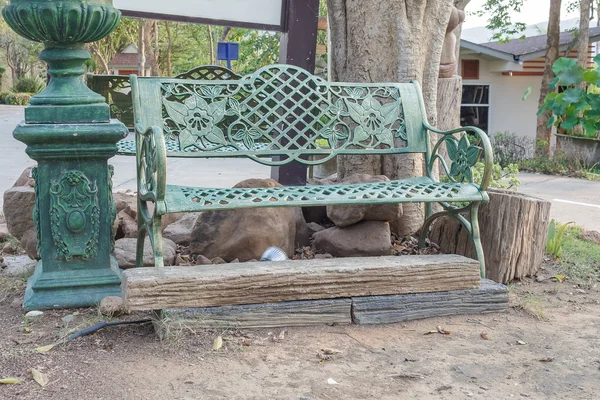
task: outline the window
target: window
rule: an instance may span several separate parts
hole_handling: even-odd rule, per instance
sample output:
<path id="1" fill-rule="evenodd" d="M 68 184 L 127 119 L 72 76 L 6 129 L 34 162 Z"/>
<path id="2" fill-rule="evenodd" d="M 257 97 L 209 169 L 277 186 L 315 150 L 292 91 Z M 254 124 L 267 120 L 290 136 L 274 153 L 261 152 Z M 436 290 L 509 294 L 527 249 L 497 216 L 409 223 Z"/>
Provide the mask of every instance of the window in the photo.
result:
<path id="1" fill-rule="evenodd" d="M 462 99 L 461 104 L 461 113 L 460 118 L 462 126 L 474 126 L 478 127 L 487 133 L 489 125 L 489 113 L 490 85 L 463 85 Z"/>
<path id="2" fill-rule="evenodd" d="M 464 79 L 479 79 L 479 60 L 462 60 L 461 69 L 461 74 Z"/>

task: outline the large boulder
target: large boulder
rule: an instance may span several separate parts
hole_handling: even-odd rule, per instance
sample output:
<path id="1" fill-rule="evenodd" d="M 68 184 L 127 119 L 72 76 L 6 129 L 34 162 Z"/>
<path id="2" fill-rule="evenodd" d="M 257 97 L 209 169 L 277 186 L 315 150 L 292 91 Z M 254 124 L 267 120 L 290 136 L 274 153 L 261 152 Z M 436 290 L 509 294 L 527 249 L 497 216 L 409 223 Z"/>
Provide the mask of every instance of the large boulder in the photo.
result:
<path id="1" fill-rule="evenodd" d="M 34 227 L 33 218 L 33 211 L 35 204 L 35 192 L 33 187 L 29 186 L 16 186 L 7 190 L 4 194 L 3 210 L 9 233 L 16 238 L 20 240 L 26 231 Z"/>
<path id="2" fill-rule="evenodd" d="M 167 238 L 180 245 L 185 246 L 189 246 L 191 241 L 192 233 L 197 220 L 199 216 L 199 213 L 189 213 L 184 215 L 176 221 L 165 228 L 163 233 L 163 237 Z"/>
<path id="3" fill-rule="evenodd" d="M 21 186 L 25 186 L 34 187 L 35 182 L 32 176 L 32 167 L 27 167 L 21 174 L 14 184 L 13 187 Z"/>
<path id="4" fill-rule="evenodd" d="M 328 253 L 336 257 L 340 257 L 383 256 L 392 254 L 391 236 L 389 223 L 381 221 L 363 221 L 347 227 L 334 227 L 313 233 L 313 245 L 317 253 Z"/>
<path id="5" fill-rule="evenodd" d="M 113 254 L 117 261 L 120 268 L 125 269 L 136 267 L 136 250 L 137 240 L 133 238 L 123 238 L 115 241 Z M 174 265 L 174 263 L 176 256 L 177 245 L 169 239 L 163 238 L 163 249 L 164 265 Z M 146 237 L 144 249 L 144 267 L 154 266 L 154 260 L 153 251 L 151 247 L 149 237 Z"/>
<path id="6" fill-rule="evenodd" d="M 238 259 L 242 262 L 260 258 L 265 249 L 272 245 L 282 248 L 289 256 L 293 255 L 297 221 L 295 209 L 291 208 L 283 208 L 259 208 L 204 212 L 198 217 L 193 230 L 189 249 L 192 254 L 201 254 L 210 259 L 220 257 L 229 262 Z M 240 182 L 233 187 L 237 188 L 275 187 L 282 185 L 271 179 L 251 179 Z"/>
<path id="7" fill-rule="evenodd" d="M 20 241 L 20 247 L 24 249 L 29 257 L 32 259 L 38 260 L 41 258 L 38 253 L 37 248 L 38 243 L 36 230 L 35 228 L 31 228 L 24 233 Z"/>
<path id="8" fill-rule="evenodd" d="M 398 219 L 402 216 L 402 204 L 383 204 L 381 205 L 341 205 L 327 206 L 327 216 L 336 226 L 343 227 L 351 225 L 361 221 L 394 221 Z M 354 174 L 343 179 L 338 183 L 345 184 L 373 183 L 380 182 L 388 182 L 389 178 L 383 175 Z"/>

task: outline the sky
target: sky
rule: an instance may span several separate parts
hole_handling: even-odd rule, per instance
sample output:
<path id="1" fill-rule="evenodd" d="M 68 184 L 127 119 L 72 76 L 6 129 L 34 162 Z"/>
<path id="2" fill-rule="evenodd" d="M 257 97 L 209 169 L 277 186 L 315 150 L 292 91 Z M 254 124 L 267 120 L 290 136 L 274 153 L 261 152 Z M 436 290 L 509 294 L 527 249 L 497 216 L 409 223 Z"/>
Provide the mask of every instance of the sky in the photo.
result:
<path id="1" fill-rule="evenodd" d="M 514 15 L 514 22 L 523 22 L 529 25 L 547 21 L 549 16 L 550 0 L 524 0 L 524 4 L 520 13 Z M 467 16 L 462 29 L 467 29 L 480 26 L 485 26 L 487 23 L 487 18 L 483 17 L 478 17 L 473 15 L 469 15 L 469 11 L 480 9 L 485 2 L 485 0 L 472 0 L 466 8 Z M 578 11 L 567 13 L 567 1 L 563 1 L 563 6 L 561 12 L 561 19 L 563 20 L 578 17 L 579 12 Z"/>

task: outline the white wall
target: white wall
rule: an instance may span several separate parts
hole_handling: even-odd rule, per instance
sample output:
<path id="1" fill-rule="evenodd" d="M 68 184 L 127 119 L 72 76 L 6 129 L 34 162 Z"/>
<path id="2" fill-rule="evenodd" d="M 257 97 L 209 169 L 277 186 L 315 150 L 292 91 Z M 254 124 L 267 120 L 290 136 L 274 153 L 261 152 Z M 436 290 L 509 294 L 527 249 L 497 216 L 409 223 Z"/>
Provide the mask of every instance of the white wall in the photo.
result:
<path id="1" fill-rule="evenodd" d="M 475 84 L 480 85 L 490 85 L 490 116 L 488 133 L 491 137 L 497 132 L 509 131 L 535 140 L 538 104 L 540 94 L 541 76 L 506 76 L 499 72 L 489 72 L 490 61 L 480 59 L 480 71 L 478 80 L 464 80 L 463 85 Z M 523 102 L 522 97 L 530 84 L 534 85 L 529 96 Z M 474 57 L 465 56 L 461 59 L 477 59 Z"/>

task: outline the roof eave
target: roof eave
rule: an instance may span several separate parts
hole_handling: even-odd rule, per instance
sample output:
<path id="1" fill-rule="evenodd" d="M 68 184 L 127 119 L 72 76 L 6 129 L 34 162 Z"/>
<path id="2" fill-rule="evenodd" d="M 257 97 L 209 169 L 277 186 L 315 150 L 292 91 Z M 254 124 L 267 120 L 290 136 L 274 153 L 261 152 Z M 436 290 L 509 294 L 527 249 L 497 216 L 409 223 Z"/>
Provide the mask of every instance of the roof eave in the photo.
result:
<path id="1" fill-rule="evenodd" d="M 519 59 L 525 61 L 534 59 L 542 57 L 544 57 L 546 53 L 546 49 L 543 49 L 538 51 L 517 56 L 518 58 Z M 590 44 L 595 42 L 600 41 L 600 34 L 598 35 L 590 36 L 589 41 Z M 564 44 L 559 47 L 559 51 L 566 51 L 571 45 L 571 43 L 567 43 L 565 44 Z"/>
<path id="2" fill-rule="evenodd" d="M 461 39 L 460 43 L 461 47 L 480 53 L 484 54 L 503 60 L 515 62 L 518 61 L 518 57 L 512 54 L 492 49 L 491 48 Z"/>

